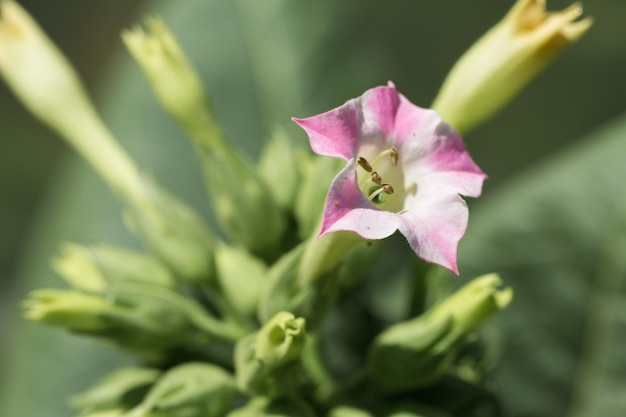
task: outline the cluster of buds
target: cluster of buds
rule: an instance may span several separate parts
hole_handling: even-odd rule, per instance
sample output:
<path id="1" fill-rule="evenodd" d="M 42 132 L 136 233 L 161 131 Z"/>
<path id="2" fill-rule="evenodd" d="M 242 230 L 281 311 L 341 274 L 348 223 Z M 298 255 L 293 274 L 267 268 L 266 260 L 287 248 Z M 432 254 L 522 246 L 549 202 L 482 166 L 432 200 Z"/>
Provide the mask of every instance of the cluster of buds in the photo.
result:
<path id="1" fill-rule="evenodd" d="M 356 294 L 355 288 L 379 256 L 382 240 L 400 230 L 417 257 L 458 274 L 457 247 L 468 224 L 468 207 L 463 197 L 479 197 L 486 176 L 472 160 L 460 135 L 484 121 L 516 94 L 561 48 L 584 34 L 592 20 L 573 21 L 582 13 L 577 5 L 560 13 L 546 14 L 541 0 L 519 0 L 509 14 L 468 51 L 452 71 L 434 104 L 435 111 L 418 107 L 397 91 L 394 83 L 372 89 L 334 109 L 312 117 L 292 119 L 307 133 L 313 153 L 298 153 L 282 129 L 275 129 L 258 164 L 234 147 L 214 117 L 202 80 L 163 21 L 153 18 L 123 34 L 123 40 L 146 75 L 159 102 L 190 139 L 199 155 L 214 216 L 225 239 L 206 225 L 198 212 L 141 172 L 99 117 L 72 67 L 31 18 L 12 0 L 0 0 L 0 74 L 29 110 L 62 137 L 88 161 L 120 199 L 127 226 L 145 246 L 145 253 L 104 246 L 67 245 L 52 265 L 72 289 L 34 291 L 25 303 L 27 318 L 110 342 L 139 356 L 143 366 L 118 370 L 72 401 L 85 417 L 271 416 L 341 416 L 395 415 L 391 412 L 373 413 L 391 396 L 438 385 L 446 375 L 452 375 L 466 344 L 490 316 L 508 305 L 513 294 L 496 275 L 481 276 L 419 316 L 393 325 L 367 342 L 357 380 L 343 385 L 322 352 L 333 343 L 323 340 L 337 309 L 337 299 Z M 419 404 L 410 404 L 397 415 L 418 415 Z M 235 398 L 248 397 L 245 406 Z"/>

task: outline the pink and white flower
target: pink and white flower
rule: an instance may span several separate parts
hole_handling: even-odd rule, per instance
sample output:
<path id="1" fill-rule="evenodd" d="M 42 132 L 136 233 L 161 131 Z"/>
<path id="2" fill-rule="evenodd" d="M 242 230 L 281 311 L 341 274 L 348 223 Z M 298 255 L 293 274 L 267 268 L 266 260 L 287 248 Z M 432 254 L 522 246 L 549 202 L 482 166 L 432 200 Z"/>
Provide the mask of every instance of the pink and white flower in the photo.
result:
<path id="1" fill-rule="evenodd" d="M 348 163 L 332 181 L 327 197 L 320 236 L 335 231 L 352 231 L 366 239 L 383 239 L 399 230 L 405 236 L 414 252 L 425 261 L 438 264 L 458 273 L 456 258 L 458 243 L 466 229 L 468 221 L 468 208 L 461 196 L 479 197 L 486 176 L 472 160 L 459 134 L 441 119 L 435 111 L 418 107 L 399 94 L 393 84 L 367 90 L 363 95 L 327 112 L 307 118 L 293 120 L 307 132 L 313 151 L 319 154 L 343 159 Z"/>

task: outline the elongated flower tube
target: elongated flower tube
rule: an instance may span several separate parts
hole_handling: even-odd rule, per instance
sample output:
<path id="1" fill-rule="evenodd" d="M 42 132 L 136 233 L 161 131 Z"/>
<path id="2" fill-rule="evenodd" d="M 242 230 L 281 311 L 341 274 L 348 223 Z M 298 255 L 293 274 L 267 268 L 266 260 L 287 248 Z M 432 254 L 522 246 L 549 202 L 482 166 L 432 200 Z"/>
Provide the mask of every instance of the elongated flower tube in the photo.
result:
<path id="1" fill-rule="evenodd" d="M 448 122 L 459 131 L 465 134 L 484 121 L 504 106 L 565 47 L 575 41 L 587 31 L 594 21 L 589 17 L 576 21 L 582 15 L 582 6 L 577 3 L 560 12 L 546 13 L 544 0 L 518 0 L 506 16 L 469 49 L 459 60 L 451 70 L 432 107 Z"/>
<path id="2" fill-rule="evenodd" d="M 212 251 L 215 238 L 202 219 L 193 209 L 167 192 L 142 174 L 132 159 L 124 151 L 98 115 L 75 71 L 67 60 L 23 8 L 12 0 L 1 0 L 0 5 L 0 74 L 21 101 L 34 115 L 64 138 L 101 176 L 126 206 L 126 218 L 132 229 L 156 257 L 160 259 L 180 278 L 193 283 L 203 283 L 213 280 L 214 270 Z"/>
<path id="3" fill-rule="evenodd" d="M 475 197 L 480 195 L 485 175 L 470 157 L 459 134 L 439 117 L 435 111 L 420 108 L 411 103 L 391 85 L 370 89 L 361 96 L 325 113 L 304 119 L 294 119 L 308 134 L 312 149 L 318 154 L 343 159 L 348 163 L 332 181 L 327 197 L 320 236 L 336 231 L 352 231 L 366 239 L 383 239 L 399 230 L 406 237 L 411 247 L 419 257 L 429 262 L 438 264 L 458 273 L 456 258 L 457 246 L 467 227 L 468 209 L 461 195 Z"/>
<path id="4" fill-rule="evenodd" d="M 152 18 L 146 21 L 146 31 L 138 26 L 122 35 L 128 48 L 147 76 L 156 96 L 166 110 L 190 138 L 202 159 L 206 183 L 217 220 L 230 239 L 245 246 L 254 253 L 269 257 L 273 257 L 287 226 L 284 214 L 274 197 L 276 193 L 270 190 L 278 185 L 266 183 L 252 162 L 232 145 L 213 116 L 203 83 L 173 35 L 161 20 Z"/>

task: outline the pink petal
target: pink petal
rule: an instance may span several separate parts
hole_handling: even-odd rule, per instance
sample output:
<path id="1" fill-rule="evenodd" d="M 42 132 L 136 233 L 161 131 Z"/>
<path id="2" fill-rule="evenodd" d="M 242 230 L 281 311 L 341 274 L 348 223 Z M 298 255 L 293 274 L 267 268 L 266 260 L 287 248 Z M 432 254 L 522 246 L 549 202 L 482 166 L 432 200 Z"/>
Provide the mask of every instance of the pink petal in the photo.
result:
<path id="1" fill-rule="evenodd" d="M 346 160 L 355 156 L 360 147 L 369 144 L 374 144 L 382 148 L 387 141 L 393 137 L 396 120 L 396 114 L 401 98 L 394 85 L 377 87 L 366 91 L 363 95 L 327 112 L 304 119 L 291 118 L 307 132 L 313 151 L 321 155 L 341 158 Z"/>
<path id="2" fill-rule="evenodd" d="M 356 99 L 352 99 L 339 107 L 324 113 L 304 119 L 292 118 L 292 120 L 305 130 L 309 137 L 310 145 L 314 152 L 321 155 L 341 158 L 347 160 L 355 156 L 360 144 L 361 134 L 360 128 L 362 123 L 360 104 Z"/>
<path id="3" fill-rule="evenodd" d="M 395 116 L 395 141 L 398 146 L 408 141 L 420 144 L 427 150 L 433 134 L 437 127 L 442 121 L 438 114 L 433 110 L 421 108 L 412 103 L 402 95 L 399 95 L 400 101 Z"/>
<path id="4" fill-rule="evenodd" d="M 435 131 L 436 139 L 435 140 L 436 146 L 426 162 L 429 167 L 436 171 L 450 171 L 474 173 L 482 176 L 487 177 L 471 158 L 459 134 L 450 126 L 442 122 Z"/>
<path id="5" fill-rule="evenodd" d="M 371 137 L 380 138 L 384 140 L 393 137 L 396 123 L 396 115 L 400 102 L 400 96 L 395 87 L 393 85 L 373 88 L 365 92 L 362 96 L 357 99 L 361 103 L 363 114 L 363 124 L 361 128 L 364 138 Z"/>
<path id="6" fill-rule="evenodd" d="M 443 172 L 456 173 L 459 177 L 452 175 L 447 178 L 452 182 L 459 181 L 469 182 L 455 192 L 466 196 L 477 197 L 481 194 L 482 183 L 487 177 L 474 162 L 470 156 L 459 134 L 451 127 L 441 120 L 435 111 L 420 111 L 422 118 L 420 123 L 415 123 L 415 130 L 407 129 L 411 122 L 405 120 L 404 127 L 398 130 L 409 135 L 404 141 L 398 144 L 400 155 L 404 167 L 405 179 L 418 181 L 422 176 L 437 172 Z"/>
<path id="7" fill-rule="evenodd" d="M 458 274 L 456 259 L 458 243 L 464 234 L 468 224 L 468 209 L 466 203 L 458 194 L 459 190 L 471 192 L 479 192 L 482 185 L 481 175 L 468 173 L 434 173 L 424 177 L 418 182 L 416 194 L 407 198 L 404 209 L 400 216 L 402 220 L 399 229 L 404 234 L 412 248 L 419 257 L 429 262 L 436 263 L 449 269 Z"/>
<path id="8" fill-rule="evenodd" d="M 398 229 L 399 223 L 398 214 L 379 210 L 366 198 L 358 187 L 356 172 L 354 168 L 354 162 L 352 158 L 345 168 L 341 170 L 332 182 L 327 197 L 322 228 L 320 236 L 330 232 L 343 231 L 352 231 L 367 239 L 380 239 L 388 237 Z"/>

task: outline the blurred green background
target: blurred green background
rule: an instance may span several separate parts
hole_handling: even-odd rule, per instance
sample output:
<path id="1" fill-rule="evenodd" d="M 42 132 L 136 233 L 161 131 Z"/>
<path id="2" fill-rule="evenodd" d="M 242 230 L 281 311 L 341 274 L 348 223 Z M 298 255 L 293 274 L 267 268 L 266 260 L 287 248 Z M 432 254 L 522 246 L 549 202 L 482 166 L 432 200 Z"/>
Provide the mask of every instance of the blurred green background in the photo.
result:
<path id="1" fill-rule="evenodd" d="M 274 123 L 290 126 L 289 117 L 312 115 L 338 105 L 372 87 L 393 80 L 401 92 L 418 105 L 429 106 L 450 67 L 468 46 L 506 13 L 512 2 L 441 0 L 437 2 L 364 0 L 300 2 L 283 0 L 247 1 L 240 0 L 130 1 L 85 2 L 77 1 L 21 1 L 73 61 L 94 95 L 105 119 L 132 155 L 164 184 L 208 214 L 198 169 L 188 143 L 156 105 L 140 72 L 124 50 L 118 32 L 148 13 L 162 14 L 205 77 L 216 113 L 233 140 L 255 156 Z M 0 415 L 10 417 L 51 417 L 69 415 L 64 402 L 69 394 L 82 390 L 104 370 L 127 359 L 114 350 L 27 322 L 19 317 L 19 303 L 28 291 L 41 286 L 63 286 L 47 265 L 62 240 L 136 245 L 122 227 L 118 206 L 102 183 L 63 143 L 26 113 L 2 84 L 0 87 Z M 577 43 L 567 49 L 497 117 L 465 138 L 475 160 L 490 177 L 484 189 L 485 202 L 495 202 L 482 210 L 482 224 L 508 207 L 516 194 L 500 197 L 516 184 L 514 178 L 580 142 L 584 136 L 624 114 L 626 99 L 626 52 L 625 1 L 585 1 L 586 14 L 597 20 L 591 30 Z M 569 374 L 556 372 L 544 388 L 568 402 L 574 391 L 559 384 Z M 586 174 L 573 164 L 573 174 L 562 181 L 575 192 L 583 185 Z M 564 406 L 556 404 L 552 414 L 540 408 L 510 415 L 559 415 Z M 471 244 L 472 219 L 466 251 L 481 260 L 481 242 Z M 567 286 L 559 287 L 554 294 L 575 304 Z M 558 10 L 570 5 L 568 1 L 548 1 L 548 8 Z M 466 279 L 483 268 L 468 260 Z M 519 218 L 532 223 L 537 219 L 522 211 Z M 488 269 L 507 270 L 507 265 L 493 264 Z M 625 193 L 617 183 L 612 195 Z M 526 400 L 537 394 L 521 390 Z M 306 140 L 303 134 L 290 127 L 292 133 Z M 474 243 L 489 233 L 474 235 Z M 525 283 L 508 280 L 514 288 Z M 513 252 L 499 254 L 516 258 Z M 616 146 L 615 155 L 625 150 Z"/>

